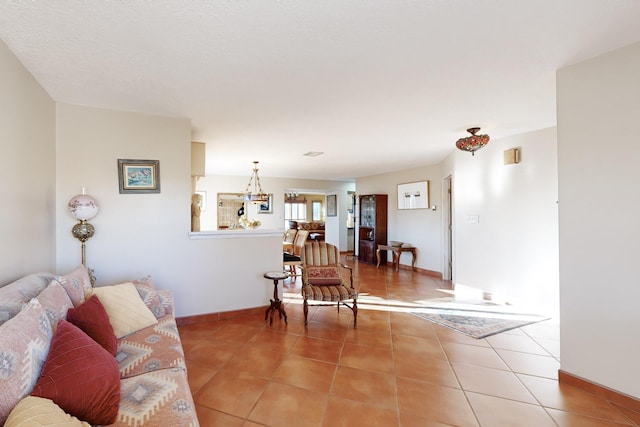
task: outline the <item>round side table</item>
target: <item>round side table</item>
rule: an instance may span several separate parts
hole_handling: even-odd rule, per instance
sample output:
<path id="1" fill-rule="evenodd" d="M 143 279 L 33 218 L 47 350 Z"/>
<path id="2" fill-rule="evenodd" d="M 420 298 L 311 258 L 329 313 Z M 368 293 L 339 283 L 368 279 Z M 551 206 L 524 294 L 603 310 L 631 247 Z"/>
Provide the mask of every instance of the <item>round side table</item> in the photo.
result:
<path id="1" fill-rule="evenodd" d="M 283 280 L 290 276 L 288 273 L 281 271 L 272 271 L 270 272 L 264 273 L 263 277 L 268 279 L 273 280 L 274 287 L 274 291 L 273 298 L 270 302 L 270 307 L 268 307 L 265 313 L 265 322 L 269 316 L 269 324 L 272 325 L 274 311 L 278 311 L 280 319 L 284 316 L 285 324 L 288 324 L 287 320 L 287 316 L 281 301 L 278 297 L 278 290 L 277 288 L 279 280 Z"/>

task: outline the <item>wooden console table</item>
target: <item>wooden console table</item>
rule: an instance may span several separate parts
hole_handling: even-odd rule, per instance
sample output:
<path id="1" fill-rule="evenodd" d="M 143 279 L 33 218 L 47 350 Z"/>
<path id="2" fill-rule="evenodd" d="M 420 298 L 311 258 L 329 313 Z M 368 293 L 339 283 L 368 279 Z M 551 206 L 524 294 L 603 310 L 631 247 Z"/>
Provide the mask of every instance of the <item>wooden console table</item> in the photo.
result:
<path id="1" fill-rule="evenodd" d="M 412 262 L 411 266 L 413 270 L 415 270 L 416 252 L 416 248 L 412 246 L 396 246 L 382 245 L 378 245 L 376 252 L 377 262 L 377 268 L 380 264 L 380 251 L 383 250 L 392 251 L 392 260 L 396 271 L 399 271 L 399 264 L 400 256 L 402 252 L 410 252 L 412 255 Z"/>

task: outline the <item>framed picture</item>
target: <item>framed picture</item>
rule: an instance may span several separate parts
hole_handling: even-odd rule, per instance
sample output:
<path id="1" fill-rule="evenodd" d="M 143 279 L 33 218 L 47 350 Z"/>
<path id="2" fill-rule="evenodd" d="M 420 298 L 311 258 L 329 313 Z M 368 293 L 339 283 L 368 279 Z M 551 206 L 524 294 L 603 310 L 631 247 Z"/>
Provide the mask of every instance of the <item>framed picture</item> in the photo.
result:
<path id="1" fill-rule="evenodd" d="M 333 217 L 337 216 L 337 196 L 335 195 L 327 195 L 326 199 L 327 205 L 327 217 Z"/>
<path id="2" fill-rule="evenodd" d="M 419 181 L 421 182 L 416 182 L 397 185 L 397 203 L 398 209 L 426 209 L 430 206 L 429 181 Z"/>
<path id="3" fill-rule="evenodd" d="M 258 206 L 258 214 L 272 214 L 273 212 L 273 194 L 269 192 L 268 197 L 268 201 L 265 202 L 261 202 Z"/>
<path id="4" fill-rule="evenodd" d="M 154 160 L 118 159 L 118 168 L 119 190 L 120 194 L 135 193 L 160 193 L 160 181 L 159 160 Z"/>

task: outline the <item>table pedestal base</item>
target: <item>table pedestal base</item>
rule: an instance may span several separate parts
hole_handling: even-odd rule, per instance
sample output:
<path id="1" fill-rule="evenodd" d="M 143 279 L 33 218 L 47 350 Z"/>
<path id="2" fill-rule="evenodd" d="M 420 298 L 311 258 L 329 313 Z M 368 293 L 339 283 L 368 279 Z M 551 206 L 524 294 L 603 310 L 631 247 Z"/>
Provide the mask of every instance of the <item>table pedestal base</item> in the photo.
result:
<path id="1" fill-rule="evenodd" d="M 288 324 L 287 319 L 287 315 L 282 305 L 282 301 L 278 299 L 274 300 L 270 300 L 271 306 L 266 310 L 265 317 L 265 322 L 269 317 L 269 324 L 272 325 L 274 312 L 278 311 L 279 317 L 281 320 L 284 316 L 285 324 Z"/>
<path id="2" fill-rule="evenodd" d="M 282 272 L 269 272 L 264 274 L 265 278 L 273 280 L 274 285 L 274 289 L 273 298 L 270 302 L 270 307 L 267 308 L 265 314 L 265 322 L 269 317 L 269 324 L 272 325 L 274 312 L 277 311 L 281 320 L 284 316 L 285 324 L 288 324 L 287 316 L 281 301 L 278 297 L 278 292 L 277 288 L 279 280 L 287 278 L 289 274 Z"/>

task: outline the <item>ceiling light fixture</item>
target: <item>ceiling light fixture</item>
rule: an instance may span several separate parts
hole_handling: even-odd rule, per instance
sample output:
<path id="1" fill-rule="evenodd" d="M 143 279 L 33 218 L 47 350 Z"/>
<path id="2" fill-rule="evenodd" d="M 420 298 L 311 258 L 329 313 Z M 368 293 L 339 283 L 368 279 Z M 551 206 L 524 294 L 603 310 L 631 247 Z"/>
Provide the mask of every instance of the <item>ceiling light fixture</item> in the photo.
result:
<path id="1" fill-rule="evenodd" d="M 463 151 L 471 152 L 473 157 L 476 151 L 488 144 L 490 137 L 487 135 L 476 135 L 476 133 L 480 131 L 480 127 L 473 127 L 466 130 L 472 135 L 458 139 L 456 143 L 457 148 Z"/>
<path id="2" fill-rule="evenodd" d="M 263 192 L 258 174 L 258 161 L 253 161 L 254 165 L 253 171 L 246 188 L 244 194 L 244 201 L 252 203 L 259 203 L 268 202 L 269 198 L 267 193 Z M 253 180 L 253 191 L 251 191 L 251 186 Z"/>

